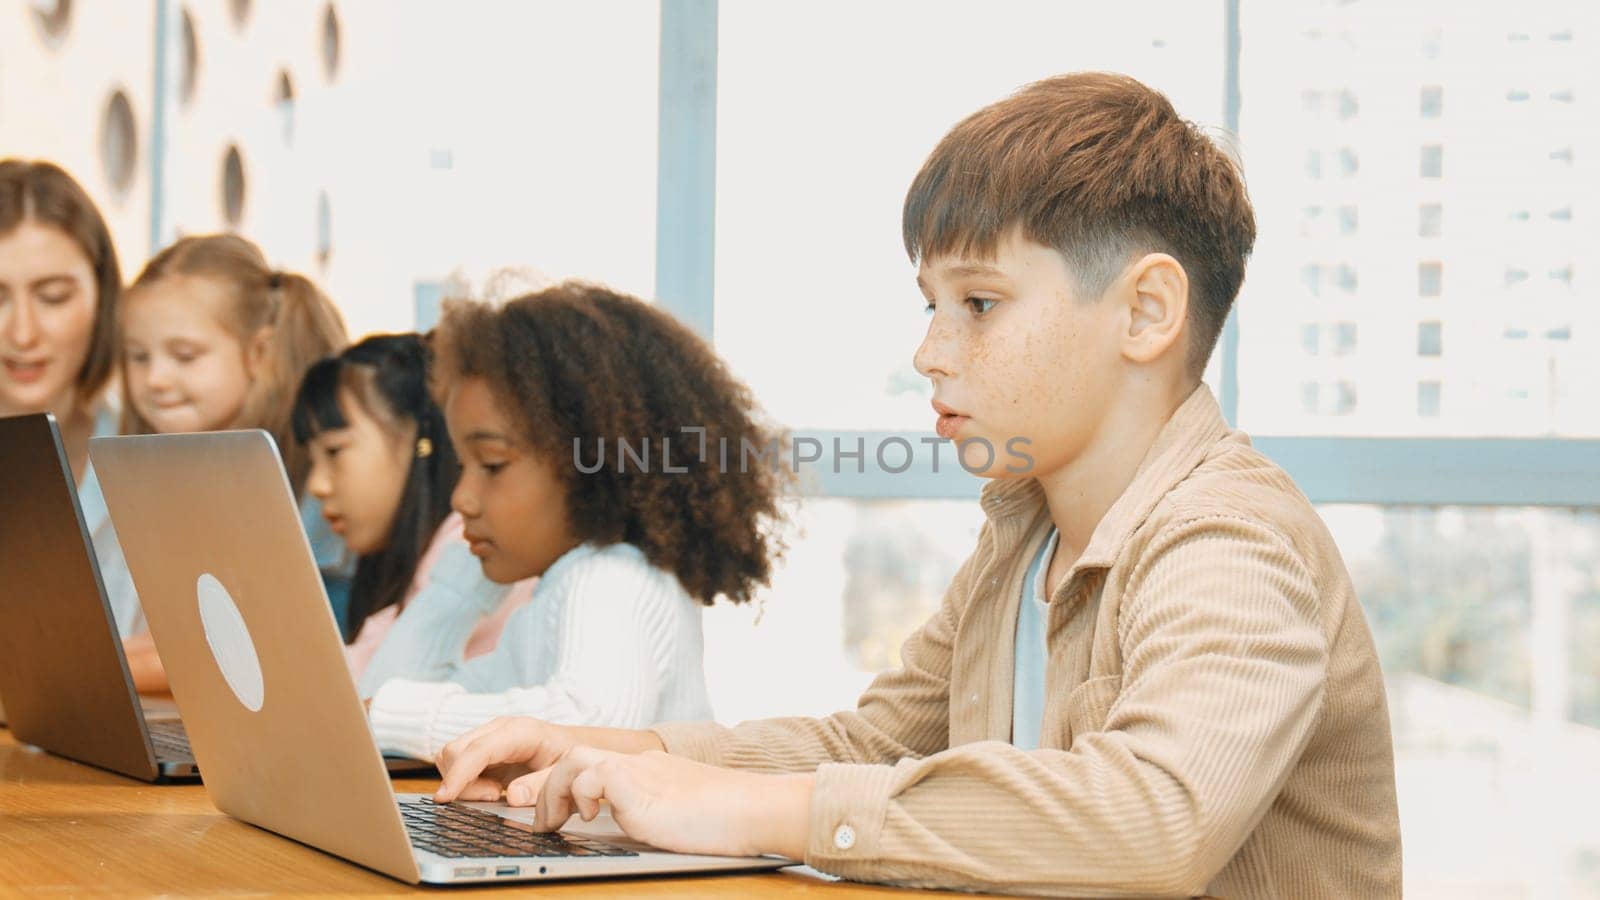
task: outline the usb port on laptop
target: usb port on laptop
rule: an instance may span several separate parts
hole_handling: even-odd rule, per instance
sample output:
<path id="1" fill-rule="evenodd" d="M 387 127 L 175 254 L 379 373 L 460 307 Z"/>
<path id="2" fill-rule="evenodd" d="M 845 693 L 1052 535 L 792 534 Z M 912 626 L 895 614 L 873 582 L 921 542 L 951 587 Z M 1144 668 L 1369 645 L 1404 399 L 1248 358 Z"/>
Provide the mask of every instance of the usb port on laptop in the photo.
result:
<path id="1" fill-rule="evenodd" d="M 511 865 L 509 866 L 500 866 L 496 867 L 495 872 L 496 877 L 510 877 L 518 875 L 520 870 L 518 866 Z"/>

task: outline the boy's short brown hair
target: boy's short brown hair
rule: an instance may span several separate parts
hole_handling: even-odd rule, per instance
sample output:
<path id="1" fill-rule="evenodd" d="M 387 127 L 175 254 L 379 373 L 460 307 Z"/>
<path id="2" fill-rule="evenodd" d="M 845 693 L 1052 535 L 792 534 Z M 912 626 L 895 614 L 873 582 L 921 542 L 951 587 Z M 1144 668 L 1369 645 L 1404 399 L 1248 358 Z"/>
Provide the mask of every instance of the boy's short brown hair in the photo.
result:
<path id="1" fill-rule="evenodd" d="M 950 253 L 992 255 L 1004 234 L 1018 225 L 1028 239 L 1056 249 L 1068 261 L 1086 298 L 1099 298 L 1135 253 L 1164 252 L 1176 258 L 1190 276 L 1190 371 L 1202 372 L 1240 287 L 1255 237 L 1254 217 L 1239 166 L 1193 124 L 1181 119 L 1167 97 L 1130 77 L 1106 73 L 1072 73 L 1037 82 L 961 121 L 937 145 L 910 187 L 903 210 L 903 238 L 912 261 Z"/>

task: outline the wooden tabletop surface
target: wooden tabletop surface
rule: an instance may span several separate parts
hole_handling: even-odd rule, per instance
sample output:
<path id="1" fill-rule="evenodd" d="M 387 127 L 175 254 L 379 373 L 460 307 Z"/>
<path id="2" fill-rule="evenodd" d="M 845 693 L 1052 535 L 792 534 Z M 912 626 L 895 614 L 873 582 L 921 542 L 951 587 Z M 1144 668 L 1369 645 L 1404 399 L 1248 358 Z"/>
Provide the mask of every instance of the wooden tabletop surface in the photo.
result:
<path id="1" fill-rule="evenodd" d="M 422 893 L 444 896 L 517 893 L 517 886 L 427 888 L 410 886 L 225 816 L 213 808 L 200 784 L 150 785 L 53 756 L 20 744 L 0 727 L 0 894 L 230 896 L 270 894 L 392 896 Z M 545 896 L 688 898 L 753 895 L 815 898 L 980 896 L 940 892 L 931 894 L 826 880 L 802 868 L 752 875 L 685 876 L 529 884 L 522 887 Z M 437 783 L 431 780 L 396 780 L 398 791 L 431 792 Z"/>

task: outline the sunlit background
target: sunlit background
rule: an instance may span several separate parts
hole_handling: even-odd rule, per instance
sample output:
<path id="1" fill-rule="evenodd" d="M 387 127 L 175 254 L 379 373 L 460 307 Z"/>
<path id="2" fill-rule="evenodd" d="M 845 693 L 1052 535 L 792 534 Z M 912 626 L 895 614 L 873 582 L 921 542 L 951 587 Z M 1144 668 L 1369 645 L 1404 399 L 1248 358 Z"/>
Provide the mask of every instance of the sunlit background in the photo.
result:
<path id="1" fill-rule="evenodd" d="M 233 229 L 259 242 L 276 264 L 311 274 L 338 301 L 355 333 L 428 326 L 441 297 L 506 265 L 593 279 L 660 301 L 707 334 L 776 418 L 829 447 L 798 507 L 789 560 L 757 608 L 709 612 L 707 669 L 721 720 L 845 707 L 933 607 L 978 533 L 977 482 L 958 471 L 895 473 L 849 460 L 833 475 L 832 441 L 927 435 L 929 390 L 909 365 L 925 321 L 897 230 L 903 191 L 933 143 L 960 117 L 1036 78 L 1077 69 L 1118 69 L 1151 83 L 1242 157 L 1262 234 L 1235 318 L 1207 377 L 1229 414 L 1296 477 L 1332 526 L 1367 609 L 1390 682 L 1409 897 L 1600 897 L 1600 304 L 1590 267 L 1600 247 L 1599 3 L 1548 0 L 1471 4 L 1430 0 L 1183 0 L 1119 4 L 1066 2 L 359 2 L 342 0 L 0 0 L 0 154 L 56 159 L 84 182 L 110 219 L 127 273 L 177 235 Z"/>

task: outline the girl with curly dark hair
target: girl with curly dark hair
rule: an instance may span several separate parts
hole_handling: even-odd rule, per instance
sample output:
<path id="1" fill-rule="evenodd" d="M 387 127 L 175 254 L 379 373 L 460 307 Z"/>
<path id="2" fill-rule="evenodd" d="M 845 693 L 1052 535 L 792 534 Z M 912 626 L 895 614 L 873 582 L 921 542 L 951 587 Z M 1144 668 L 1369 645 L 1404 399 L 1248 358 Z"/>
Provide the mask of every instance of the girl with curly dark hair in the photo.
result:
<path id="1" fill-rule="evenodd" d="M 710 718 L 703 668 L 700 609 L 720 597 L 741 604 L 768 582 L 781 547 L 782 496 L 789 479 L 776 463 L 785 438 L 761 419 L 753 398 L 701 339 L 662 310 L 601 287 L 570 282 L 493 307 L 478 303 L 451 303 L 434 338 L 434 382 L 463 471 L 451 501 L 464 520 L 466 538 L 488 577 L 501 584 L 541 575 L 532 601 L 512 615 L 494 653 L 455 666 L 443 682 L 392 679 L 380 687 L 370 703 L 372 723 L 384 749 L 432 760 L 445 743 L 501 715 L 528 715 L 575 725 L 643 726 L 658 721 Z M 752 464 L 747 447 L 762 455 Z"/>

